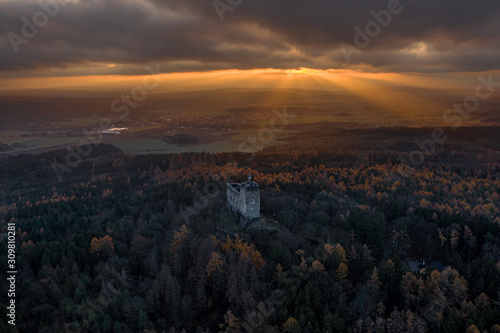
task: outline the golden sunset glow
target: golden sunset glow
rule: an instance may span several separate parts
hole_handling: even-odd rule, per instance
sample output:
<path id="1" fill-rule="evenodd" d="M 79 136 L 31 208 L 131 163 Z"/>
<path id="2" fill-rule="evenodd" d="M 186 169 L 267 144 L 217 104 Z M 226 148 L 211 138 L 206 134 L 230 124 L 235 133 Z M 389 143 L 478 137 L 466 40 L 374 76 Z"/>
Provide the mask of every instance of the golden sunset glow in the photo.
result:
<path id="1" fill-rule="evenodd" d="M 286 88 L 299 88 L 325 90 L 360 90 L 393 85 L 424 87 L 463 87 L 463 82 L 451 75 L 399 73 L 371 73 L 349 70 L 322 70 L 307 68 L 300 68 L 296 69 L 266 69 L 244 70 L 228 70 L 201 72 L 171 73 L 157 75 L 162 81 L 161 89 L 168 91 L 188 89 L 193 86 L 199 89 L 210 89 L 220 86 L 247 87 Z M 90 75 L 88 76 L 39 77 L 8 78 L 0 79 L 0 90 L 31 89 L 92 89 L 96 87 L 112 89 L 140 83 L 147 75 Z M 115 64 L 110 64 L 106 67 L 115 67 Z"/>

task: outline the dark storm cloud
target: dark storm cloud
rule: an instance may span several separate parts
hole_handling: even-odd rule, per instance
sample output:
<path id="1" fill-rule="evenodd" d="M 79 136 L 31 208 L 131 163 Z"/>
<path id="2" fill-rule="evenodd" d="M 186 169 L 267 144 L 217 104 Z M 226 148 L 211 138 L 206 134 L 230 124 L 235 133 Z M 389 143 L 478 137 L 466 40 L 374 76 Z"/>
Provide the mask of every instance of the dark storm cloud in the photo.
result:
<path id="1" fill-rule="evenodd" d="M 100 68 L 97 73 L 143 73 L 143 64 L 155 62 L 161 64 L 164 71 L 190 71 L 195 70 L 310 67 L 315 68 L 361 68 L 374 71 L 420 71 L 424 72 L 455 71 L 479 71 L 499 69 L 500 41 L 500 5 L 497 0 L 471 1 L 443 0 L 402 0 L 399 6 L 399 13 L 391 15 L 390 23 L 375 36 L 366 47 L 355 48 L 355 26 L 364 30 L 367 23 L 374 20 L 370 12 L 387 9 L 389 1 L 374 0 L 219 0 L 226 4 L 236 4 L 231 11 L 225 11 L 222 23 L 211 0 L 72 0 L 60 7 L 58 12 L 32 37 L 23 36 L 23 16 L 33 23 L 33 15 L 43 9 L 37 1 L 0 0 L 0 71 L 5 72 L 58 67 L 76 71 L 82 68 L 93 68 L 112 63 L 120 65 L 107 70 Z M 349 64 L 340 48 L 340 42 L 353 45 L 344 50 L 353 51 Z M 18 46 L 19 52 L 15 53 L 8 36 L 19 43 L 17 36 L 25 39 Z M 57 0 L 40 0 L 45 3 Z"/>

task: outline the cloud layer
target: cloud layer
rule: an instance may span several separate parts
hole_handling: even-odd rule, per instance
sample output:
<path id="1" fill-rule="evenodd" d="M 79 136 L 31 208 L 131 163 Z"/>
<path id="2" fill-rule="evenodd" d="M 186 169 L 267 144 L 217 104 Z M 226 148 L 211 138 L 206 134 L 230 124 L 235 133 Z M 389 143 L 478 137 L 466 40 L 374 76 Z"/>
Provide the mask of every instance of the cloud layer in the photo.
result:
<path id="1" fill-rule="evenodd" d="M 95 0 L 62 0 L 55 6 L 56 0 L 0 0 L 0 71 L 9 76 L 54 68 L 72 74 L 144 74 L 144 65 L 158 62 L 164 72 L 201 71 L 222 69 L 289 68 L 305 67 L 323 69 L 349 68 L 377 72 L 451 72 L 500 70 L 500 6 L 497 0 L 484 0 L 476 2 L 465 0 L 402 0 L 398 5 L 397 0 L 215 0 Z M 356 39 L 356 27 L 368 35 Z M 34 32 L 25 21 L 39 25 Z M 378 13 L 380 23 L 375 23 L 374 13 Z M 388 15 L 388 7 L 394 10 L 389 19 Z"/>

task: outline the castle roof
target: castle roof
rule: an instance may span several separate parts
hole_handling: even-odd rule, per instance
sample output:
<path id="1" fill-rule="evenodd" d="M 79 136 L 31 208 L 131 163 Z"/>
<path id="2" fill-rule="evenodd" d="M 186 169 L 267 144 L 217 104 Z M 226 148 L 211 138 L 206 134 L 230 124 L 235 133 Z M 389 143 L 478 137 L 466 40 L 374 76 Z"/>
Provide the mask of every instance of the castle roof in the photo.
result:
<path id="1" fill-rule="evenodd" d="M 252 181 L 247 181 L 249 182 L 244 182 L 240 184 L 243 186 L 250 187 L 254 187 L 258 188 L 259 186 L 258 184 Z"/>

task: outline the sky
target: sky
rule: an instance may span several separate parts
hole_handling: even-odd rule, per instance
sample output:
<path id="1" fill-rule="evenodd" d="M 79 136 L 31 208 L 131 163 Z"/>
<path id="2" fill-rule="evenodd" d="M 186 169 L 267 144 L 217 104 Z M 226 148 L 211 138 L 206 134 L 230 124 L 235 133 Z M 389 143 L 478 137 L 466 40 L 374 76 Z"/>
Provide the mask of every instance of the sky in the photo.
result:
<path id="1" fill-rule="evenodd" d="M 40 77 L 67 77 L 125 75 L 144 75 L 146 65 L 159 65 L 162 73 L 202 72 L 267 70 L 267 76 L 273 69 L 280 73 L 305 75 L 335 71 L 363 73 L 379 73 L 414 74 L 456 77 L 457 73 L 492 72 L 500 69 L 500 4 L 498 0 L 465 1 L 459 0 L 203 0 L 0 0 L 0 77 L 5 88 L 5 80 Z"/>

